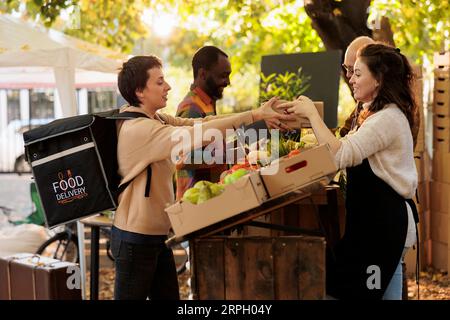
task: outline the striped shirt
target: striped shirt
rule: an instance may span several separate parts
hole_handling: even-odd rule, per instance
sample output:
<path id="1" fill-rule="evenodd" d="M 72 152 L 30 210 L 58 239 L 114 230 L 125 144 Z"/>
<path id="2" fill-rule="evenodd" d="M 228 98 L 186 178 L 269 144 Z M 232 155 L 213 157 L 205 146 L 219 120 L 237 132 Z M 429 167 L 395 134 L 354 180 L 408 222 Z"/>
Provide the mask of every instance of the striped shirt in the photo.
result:
<path id="1" fill-rule="evenodd" d="M 192 86 L 191 85 L 191 90 L 186 96 L 183 101 L 179 104 L 176 115 L 177 117 L 188 118 L 202 118 L 209 116 L 216 115 L 216 110 L 215 101 L 208 96 L 201 88 Z M 192 170 L 177 170 L 176 176 L 177 188 L 176 196 L 177 200 L 181 199 L 185 191 L 193 186 L 197 182 L 201 180 L 205 180 L 213 182 L 218 182 L 220 178 L 220 174 L 229 168 L 227 164 L 219 164 L 212 167 Z M 198 150 L 194 150 L 191 154 L 191 158 L 193 161 L 195 152 L 204 152 L 200 149 Z"/>

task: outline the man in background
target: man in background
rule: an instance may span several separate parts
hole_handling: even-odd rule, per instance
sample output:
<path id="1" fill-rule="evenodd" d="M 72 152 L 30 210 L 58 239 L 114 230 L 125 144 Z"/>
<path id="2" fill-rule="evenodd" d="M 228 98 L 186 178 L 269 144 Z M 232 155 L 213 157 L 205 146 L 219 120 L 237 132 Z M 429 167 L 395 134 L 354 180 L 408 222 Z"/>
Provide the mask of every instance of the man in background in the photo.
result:
<path id="1" fill-rule="evenodd" d="M 175 116 L 187 118 L 202 118 L 212 115 L 216 115 L 216 101 L 223 97 L 223 91 L 230 83 L 231 65 L 227 54 L 217 47 L 211 46 L 204 46 L 195 53 L 192 60 L 192 64 L 194 80 L 189 92 L 184 99 L 179 105 Z M 205 164 L 196 164 L 195 166 L 181 167 L 177 172 L 177 190 L 176 192 L 177 200 L 181 199 L 185 191 L 193 186 L 197 182 L 201 180 L 205 180 L 213 182 L 218 182 L 220 178 L 220 174 L 229 168 L 226 163 L 209 165 Z M 191 153 L 191 164 L 193 161 L 195 152 L 203 152 L 202 148 Z"/>
<path id="2" fill-rule="evenodd" d="M 355 62 L 357 58 L 357 52 L 362 48 L 367 45 L 375 43 L 375 42 L 372 38 L 365 36 L 361 36 L 354 39 L 349 45 L 346 50 L 344 58 L 344 62 L 342 66 L 345 72 L 345 75 L 348 81 L 352 77 L 354 72 L 353 67 Z M 341 137 L 345 136 L 351 129 L 356 121 L 362 104 L 357 101 L 357 105 L 350 115 L 346 120 L 344 124 L 339 130 Z M 420 110 L 416 110 L 415 115 L 414 127 L 412 131 L 413 135 L 414 147 L 416 146 L 418 133 L 420 124 Z"/>
<path id="3" fill-rule="evenodd" d="M 346 50 L 344 58 L 344 62 L 342 65 L 348 82 L 352 76 L 354 72 L 353 67 L 357 57 L 356 57 L 358 50 L 367 45 L 375 43 L 375 41 L 369 37 L 365 36 L 361 36 L 354 39 L 349 45 Z M 357 104 L 354 109 L 350 115 L 346 120 L 344 124 L 340 129 L 340 136 L 342 137 L 346 135 L 351 129 L 355 121 L 359 111 L 360 105 L 357 101 Z M 351 91 L 353 89 L 350 84 Z"/>

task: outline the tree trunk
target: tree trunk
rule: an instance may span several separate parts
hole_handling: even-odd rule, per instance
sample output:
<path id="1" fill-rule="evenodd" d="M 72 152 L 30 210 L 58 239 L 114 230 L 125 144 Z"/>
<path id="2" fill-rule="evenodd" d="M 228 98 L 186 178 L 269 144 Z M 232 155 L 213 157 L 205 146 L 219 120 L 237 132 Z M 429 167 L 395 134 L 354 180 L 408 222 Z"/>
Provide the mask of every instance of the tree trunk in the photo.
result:
<path id="1" fill-rule="evenodd" d="M 368 10 L 371 0 L 346 0 L 338 2 L 331 0 L 305 0 L 305 11 L 311 19 L 313 28 L 317 31 L 323 42 L 327 50 L 341 50 L 345 53 L 345 50 L 352 40 L 359 36 L 372 36 L 372 30 L 367 27 Z"/>
<path id="2" fill-rule="evenodd" d="M 374 31 L 368 27 L 368 19 L 371 0 L 344 0 L 340 1 L 328 0 L 304 0 L 305 11 L 312 20 L 312 27 L 317 31 L 323 42 L 327 50 L 341 50 L 342 54 L 342 61 L 344 60 L 344 56 L 347 46 L 356 38 L 360 36 L 367 36 L 371 37 L 375 40 L 384 42 L 394 46 L 393 35 L 391 30 L 389 21 L 386 17 L 382 17 L 379 21 L 371 22 Z M 348 80 L 345 76 L 345 72 L 343 69 L 343 77 L 349 86 Z"/>

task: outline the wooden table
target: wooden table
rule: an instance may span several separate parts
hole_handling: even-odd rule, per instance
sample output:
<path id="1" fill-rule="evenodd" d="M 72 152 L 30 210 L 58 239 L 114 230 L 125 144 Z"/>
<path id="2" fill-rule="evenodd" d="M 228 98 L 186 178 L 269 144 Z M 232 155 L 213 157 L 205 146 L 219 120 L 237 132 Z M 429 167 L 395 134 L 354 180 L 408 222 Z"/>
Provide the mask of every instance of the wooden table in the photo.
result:
<path id="1" fill-rule="evenodd" d="M 210 236 L 231 228 L 248 222 L 260 216 L 270 213 L 277 209 L 305 198 L 311 195 L 311 193 L 304 190 L 297 190 L 280 197 L 265 202 L 258 207 L 241 213 L 237 215 L 204 228 L 181 237 L 174 236 L 167 240 L 166 245 L 171 246 L 195 238 L 202 238 Z"/>

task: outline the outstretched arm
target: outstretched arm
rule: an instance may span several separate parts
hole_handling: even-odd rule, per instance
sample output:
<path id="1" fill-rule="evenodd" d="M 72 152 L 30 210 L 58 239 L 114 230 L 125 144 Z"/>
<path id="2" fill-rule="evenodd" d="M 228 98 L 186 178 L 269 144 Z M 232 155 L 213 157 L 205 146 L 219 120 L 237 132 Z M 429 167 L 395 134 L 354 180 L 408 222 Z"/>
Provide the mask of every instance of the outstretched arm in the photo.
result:
<path id="1" fill-rule="evenodd" d="M 276 107 L 279 109 L 284 110 L 286 114 L 294 114 L 299 117 L 308 118 L 310 122 L 319 143 L 327 143 L 330 147 L 330 148 L 334 155 L 339 149 L 341 145 L 341 141 L 336 138 L 331 132 L 326 125 L 320 116 L 313 102 L 307 96 L 301 96 L 293 101 L 284 103 Z"/>

